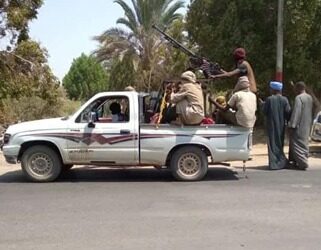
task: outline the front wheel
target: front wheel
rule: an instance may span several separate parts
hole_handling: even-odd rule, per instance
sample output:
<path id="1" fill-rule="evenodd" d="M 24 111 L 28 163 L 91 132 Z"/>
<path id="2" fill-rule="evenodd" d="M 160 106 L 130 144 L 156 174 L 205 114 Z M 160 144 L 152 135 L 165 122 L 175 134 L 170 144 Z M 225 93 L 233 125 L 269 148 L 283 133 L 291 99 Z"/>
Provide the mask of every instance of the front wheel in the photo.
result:
<path id="1" fill-rule="evenodd" d="M 62 164 L 60 159 L 57 153 L 52 149 L 46 146 L 39 145 L 37 146 L 33 146 L 27 149 L 23 154 L 21 159 L 21 163 L 22 169 L 25 175 L 31 180 L 37 182 L 49 182 L 55 180 L 59 175 L 62 169 Z"/>
<path id="2" fill-rule="evenodd" d="M 186 181 L 198 181 L 204 178 L 207 173 L 208 169 L 208 163 L 206 154 L 199 147 L 191 146 L 185 146 L 175 151 L 171 159 L 170 163 L 170 167 L 173 175 L 177 180 Z"/>

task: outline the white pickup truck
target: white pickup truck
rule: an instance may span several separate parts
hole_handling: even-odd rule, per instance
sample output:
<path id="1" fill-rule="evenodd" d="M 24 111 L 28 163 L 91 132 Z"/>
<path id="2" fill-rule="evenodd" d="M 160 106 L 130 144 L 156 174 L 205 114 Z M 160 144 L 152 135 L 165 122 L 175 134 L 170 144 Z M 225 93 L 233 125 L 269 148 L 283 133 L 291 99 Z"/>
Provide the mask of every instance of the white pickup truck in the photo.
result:
<path id="1" fill-rule="evenodd" d="M 241 127 L 222 125 L 179 126 L 164 124 L 157 125 L 144 123 L 150 101 L 148 95 L 130 91 L 131 92 L 106 92 L 97 94 L 88 101 L 74 114 L 68 117 L 25 122 L 9 126 L 4 136 L 3 154 L 7 162 L 13 164 L 20 162 L 24 173 L 31 181 L 44 182 L 55 180 L 63 170 L 69 169 L 74 165 L 116 166 L 120 167 L 131 166 L 153 166 L 163 169 L 169 168 L 176 179 L 190 181 L 201 180 L 207 173 L 209 164 L 227 161 L 248 161 L 252 142 L 252 131 Z M 110 109 L 112 103 L 119 103 L 124 114 L 122 121 L 116 121 L 112 115 Z"/>

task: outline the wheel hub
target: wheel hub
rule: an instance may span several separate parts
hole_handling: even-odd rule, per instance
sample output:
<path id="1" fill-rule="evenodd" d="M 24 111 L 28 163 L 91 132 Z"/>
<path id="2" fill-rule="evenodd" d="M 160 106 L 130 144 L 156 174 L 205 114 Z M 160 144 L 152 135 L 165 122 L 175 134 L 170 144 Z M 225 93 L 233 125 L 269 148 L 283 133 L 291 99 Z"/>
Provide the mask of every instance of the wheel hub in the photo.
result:
<path id="1" fill-rule="evenodd" d="M 196 155 L 192 153 L 188 153 L 181 156 L 178 162 L 179 162 L 179 170 L 182 174 L 191 176 L 197 174 L 198 172 L 201 168 L 201 162 L 200 158 Z"/>
<path id="2" fill-rule="evenodd" d="M 36 154 L 32 156 L 29 162 L 30 162 L 30 166 L 32 171 L 37 175 L 41 175 L 41 176 L 49 174 L 51 171 L 53 166 L 53 162 L 52 161 L 47 155 L 41 154 Z"/>

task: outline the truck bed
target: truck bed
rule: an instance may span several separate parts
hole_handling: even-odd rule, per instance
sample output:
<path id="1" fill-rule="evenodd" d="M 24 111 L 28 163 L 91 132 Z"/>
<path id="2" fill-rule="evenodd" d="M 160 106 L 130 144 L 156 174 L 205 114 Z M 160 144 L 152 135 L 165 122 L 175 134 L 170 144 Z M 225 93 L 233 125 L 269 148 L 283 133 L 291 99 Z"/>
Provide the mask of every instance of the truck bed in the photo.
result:
<path id="1" fill-rule="evenodd" d="M 179 126 L 164 124 L 157 125 L 147 124 L 141 124 L 140 129 L 140 157 L 141 163 L 146 163 L 158 165 L 162 165 L 166 160 L 166 158 L 170 151 L 182 145 L 190 144 L 191 145 L 202 145 L 207 148 L 208 152 L 211 157 L 213 163 L 225 161 L 248 160 L 252 143 L 252 130 L 240 127 L 221 124 L 217 125 L 185 126 Z"/>

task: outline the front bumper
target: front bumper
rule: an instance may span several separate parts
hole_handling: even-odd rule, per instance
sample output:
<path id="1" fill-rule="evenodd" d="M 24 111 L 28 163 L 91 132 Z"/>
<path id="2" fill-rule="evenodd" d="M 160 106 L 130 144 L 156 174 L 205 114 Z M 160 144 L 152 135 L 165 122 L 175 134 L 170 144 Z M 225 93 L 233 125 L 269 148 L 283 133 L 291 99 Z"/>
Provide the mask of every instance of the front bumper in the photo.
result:
<path id="1" fill-rule="evenodd" d="M 14 164 L 18 163 L 17 158 L 16 156 L 6 156 L 5 154 L 4 158 L 5 157 L 6 162 L 10 164 Z"/>
<path id="2" fill-rule="evenodd" d="M 20 146 L 5 145 L 2 147 L 3 153 L 3 154 L 7 162 L 11 164 L 16 164 L 18 160 L 19 150 L 20 152 Z"/>

